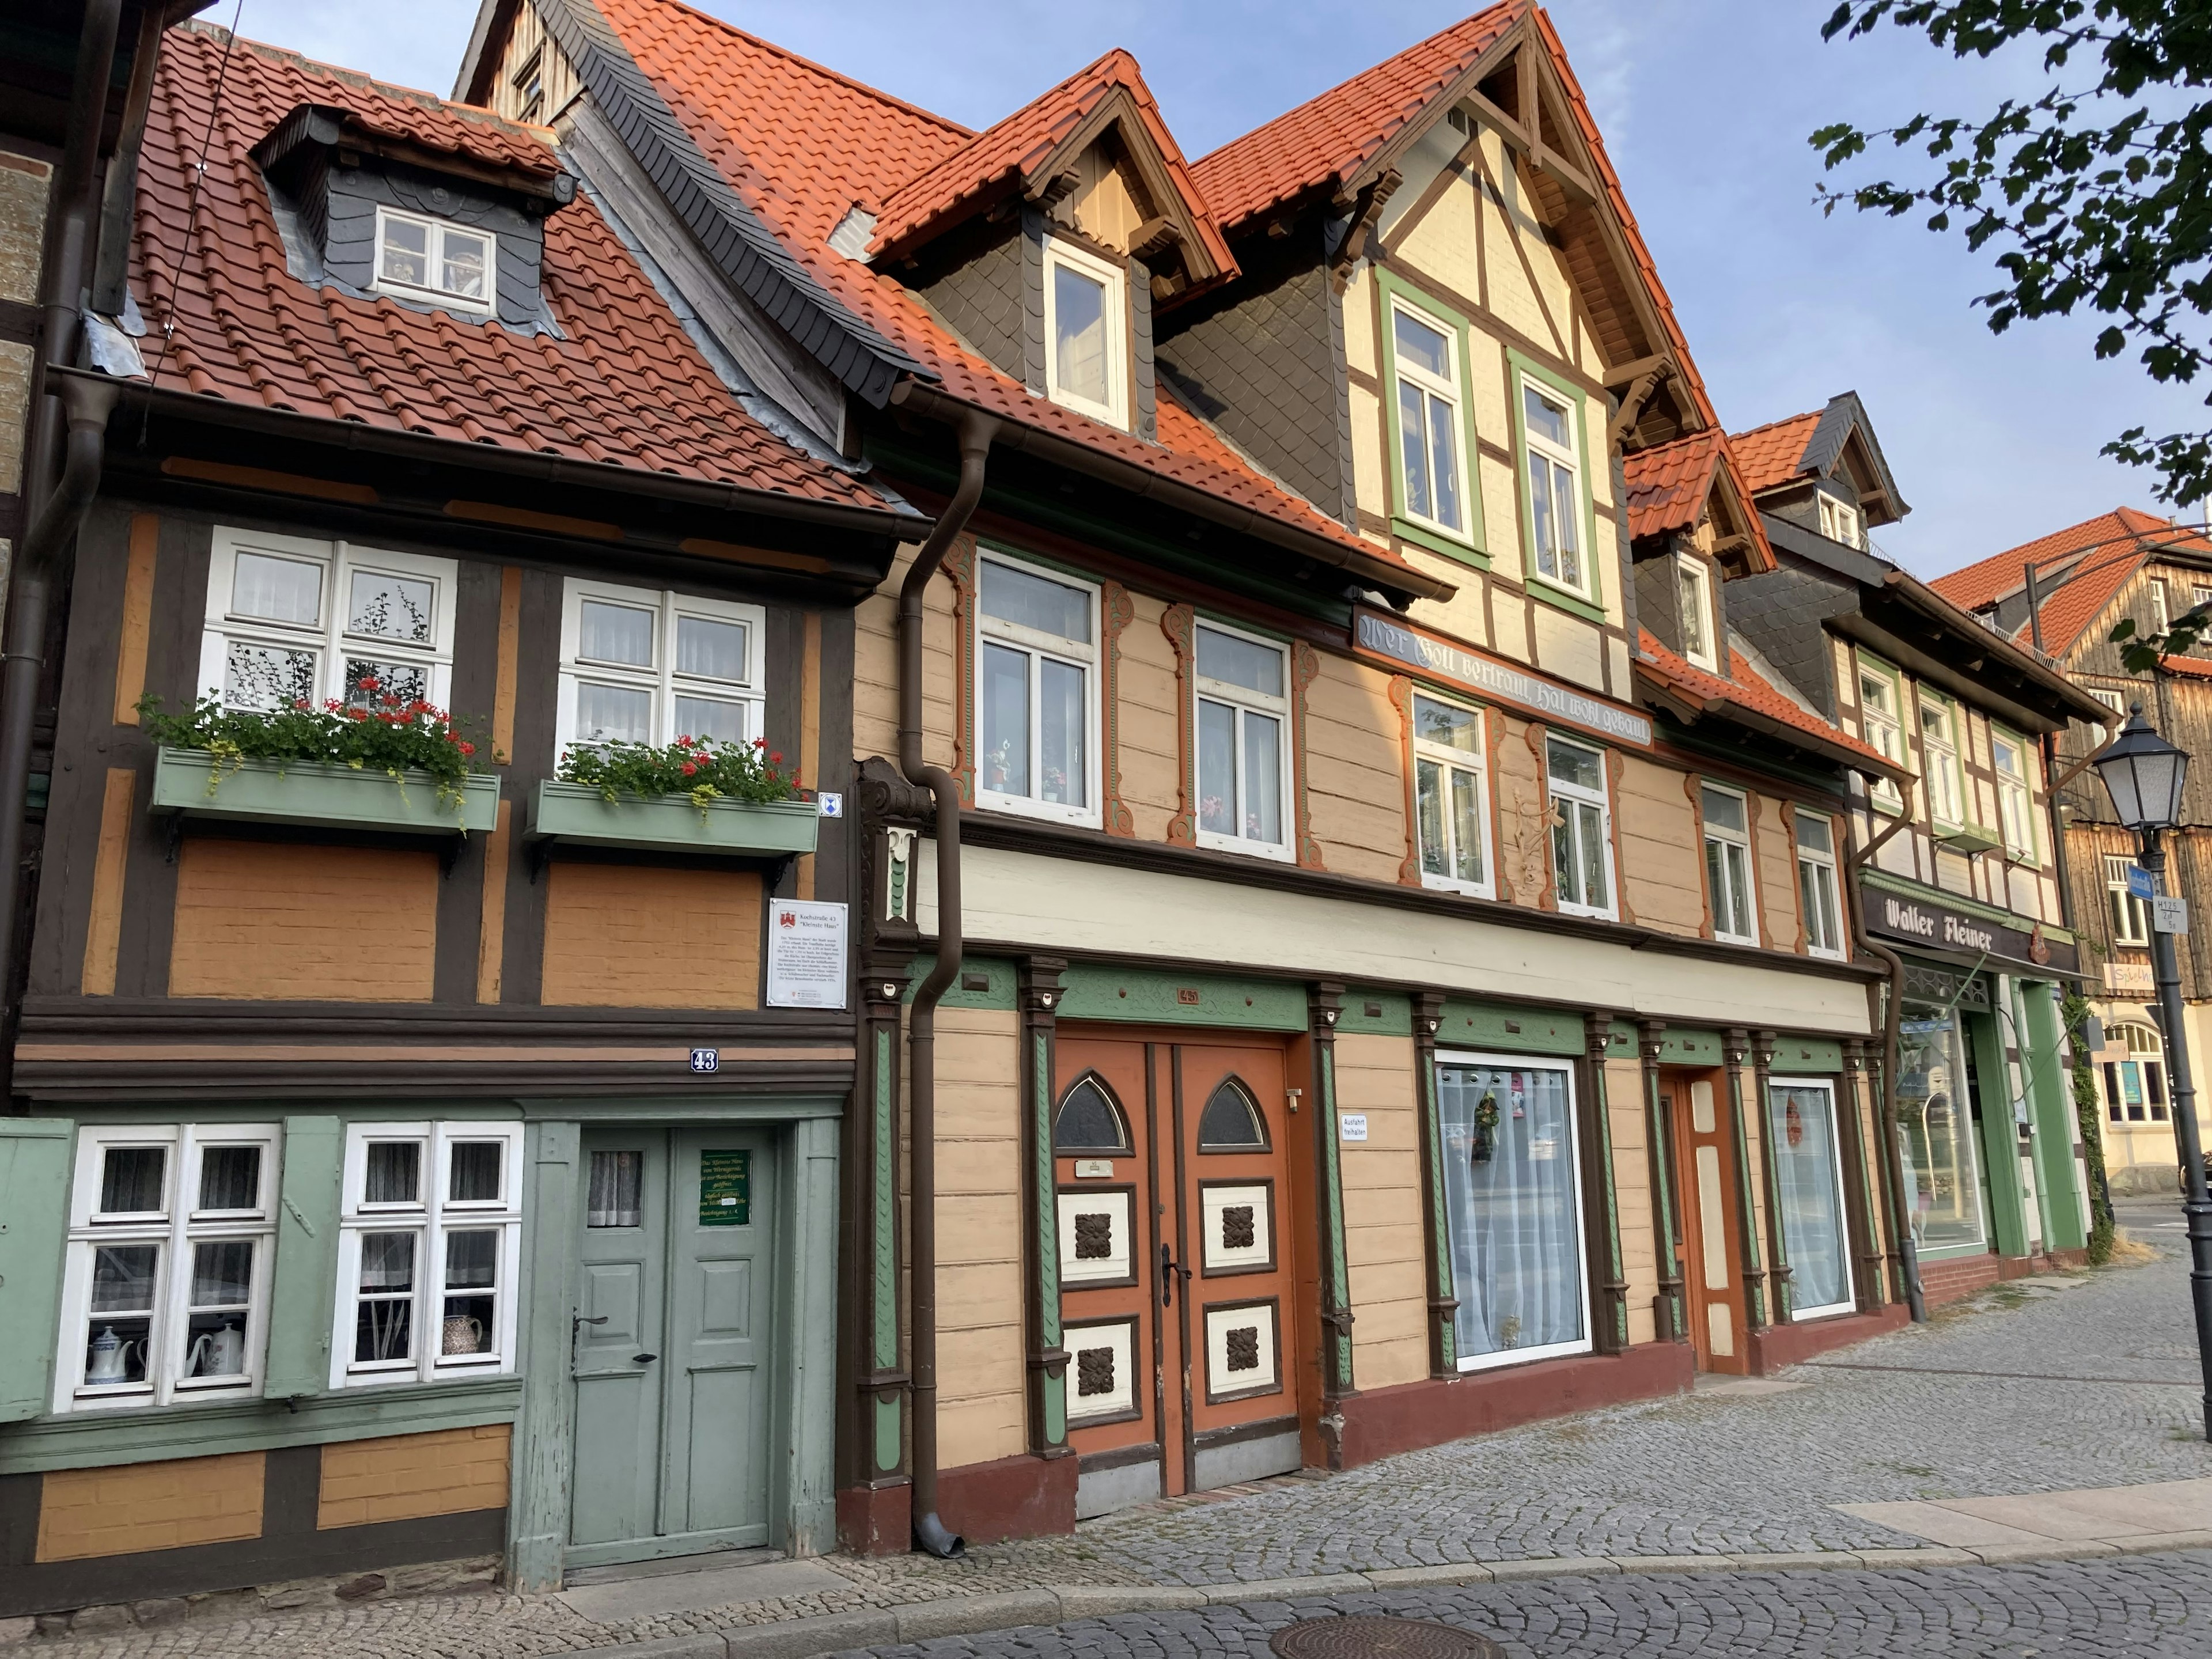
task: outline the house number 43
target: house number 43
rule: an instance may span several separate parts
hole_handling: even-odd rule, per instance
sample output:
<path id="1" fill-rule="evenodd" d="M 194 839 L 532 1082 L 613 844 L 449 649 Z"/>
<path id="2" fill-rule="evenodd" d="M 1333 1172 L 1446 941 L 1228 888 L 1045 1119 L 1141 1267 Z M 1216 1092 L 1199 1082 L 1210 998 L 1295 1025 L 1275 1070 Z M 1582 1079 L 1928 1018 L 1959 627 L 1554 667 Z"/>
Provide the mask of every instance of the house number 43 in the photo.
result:
<path id="1" fill-rule="evenodd" d="M 719 1069 L 719 1050 L 712 1048 L 695 1048 L 690 1051 L 690 1069 L 696 1073 L 714 1073 Z"/>

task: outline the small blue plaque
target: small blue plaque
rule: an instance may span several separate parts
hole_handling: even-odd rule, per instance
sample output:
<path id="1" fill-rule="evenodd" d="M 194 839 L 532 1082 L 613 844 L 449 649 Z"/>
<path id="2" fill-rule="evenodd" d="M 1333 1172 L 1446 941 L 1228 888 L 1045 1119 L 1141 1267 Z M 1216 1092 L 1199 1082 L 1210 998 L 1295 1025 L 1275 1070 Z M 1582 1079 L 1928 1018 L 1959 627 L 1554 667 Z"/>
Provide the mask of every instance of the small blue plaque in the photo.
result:
<path id="1" fill-rule="evenodd" d="M 714 1073 L 719 1069 L 719 1050 L 712 1048 L 694 1048 L 690 1052 L 690 1069 L 696 1073 Z"/>
<path id="2" fill-rule="evenodd" d="M 2153 881 L 2149 872 L 2138 865 L 2130 864 L 2127 867 L 2126 877 L 2128 890 L 2131 896 L 2148 902 L 2155 896 Z"/>

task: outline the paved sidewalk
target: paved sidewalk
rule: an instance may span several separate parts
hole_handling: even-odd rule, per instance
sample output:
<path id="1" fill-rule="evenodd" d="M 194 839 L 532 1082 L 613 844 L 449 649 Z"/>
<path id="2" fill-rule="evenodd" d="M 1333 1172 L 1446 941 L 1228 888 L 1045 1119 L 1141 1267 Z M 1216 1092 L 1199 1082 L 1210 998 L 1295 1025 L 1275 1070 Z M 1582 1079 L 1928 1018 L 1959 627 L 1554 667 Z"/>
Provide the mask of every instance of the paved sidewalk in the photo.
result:
<path id="1" fill-rule="evenodd" d="M 1121 1611 L 1473 1579 L 1636 1575 L 1689 1567 L 1730 1574 L 1790 1565 L 1937 1565 L 2031 1554 L 2114 1553 L 2099 1539 L 1931 1547 L 1923 1504 L 1950 1511 L 1963 1503 L 2159 1483 L 2212 1483 L 2212 1451 L 2202 1439 L 2185 1274 L 2178 1238 L 2150 1233 L 2160 1260 L 2050 1285 L 2008 1285 L 1917 1327 L 1794 1370 L 1782 1382 L 1725 1385 L 1433 1448 L 1332 1478 L 1289 1477 L 1085 1522 L 1073 1537 L 975 1547 L 965 1562 L 838 1558 L 597 1584 L 556 1596 L 398 1599 L 67 1642 L 68 1659 L 191 1659 L 310 1654 L 337 1659 L 500 1659 L 646 1644 L 669 1654 L 809 1652 Z M 2166 1548 L 2210 1541 L 2177 1524 L 2124 1546 Z M 1956 1519 L 2027 1531 L 2017 1522 L 1960 1510 Z M 836 1626 L 791 1623 L 836 1614 Z"/>

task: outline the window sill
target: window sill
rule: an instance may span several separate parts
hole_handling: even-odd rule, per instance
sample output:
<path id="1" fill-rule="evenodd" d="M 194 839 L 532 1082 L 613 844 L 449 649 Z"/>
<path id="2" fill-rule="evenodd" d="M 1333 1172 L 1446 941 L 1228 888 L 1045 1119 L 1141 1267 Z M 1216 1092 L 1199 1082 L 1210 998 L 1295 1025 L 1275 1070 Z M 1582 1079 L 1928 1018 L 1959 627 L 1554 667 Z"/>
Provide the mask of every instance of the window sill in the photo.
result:
<path id="1" fill-rule="evenodd" d="M 532 840 L 614 848 L 633 847 L 714 854 L 781 857 L 811 854 L 816 850 L 821 818 L 818 805 L 811 800 L 764 803 L 714 800 L 702 810 L 687 796 L 624 797 L 610 803 L 591 785 L 542 781 L 532 805 L 529 835 Z"/>
<path id="2" fill-rule="evenodd" d="M 1429 890 L 1454 894 L 1462 896 L 1487 900 L 1494 900 L 1494 890 L 1488 884 L 1476 884 L 1423 872 L 1422 885 Z"/>
<path id="3" fill-rule="evenodd" d="M 428 835 L 459 835 L 472 830 L 489 831 L 496 826 L 501 780 L 491 773 L 468 775 L 459 805 L 439 800 L 437 781 L 428 772 L 404 770 L 397 780 L 381 771 L 311 761 L 245 760 L 236 770 L 216 771 L 216 757 L 208 750 L 158 748 L 149 811 L 195 817 L 278 823 L 318 823 Z"/>
<path id="4" fill-rule="evenodd" d="M 1491 568 L 1490 556 L 1470 538 L 1463 538 L 1454 532 L 1399 514 L 1394 514 L 1389 522 L 1392 534 L 1426 551 L 1458 561 L 1481 571 Z"/>
<path id="5" fill-rule="evenodd" d="M 1760 942 L 1758 939 L 1746 936 L 1730 934 L 1720 932 L 1717 929 L 1713 936 L 1716 942 L 1743 947 L 1761 948 Z"/>
<path id="6" fill-rule="evenodd" d="M 1576 1341 L 1548 1345 L 1527 1350 L 1510 1349 L 1476 1356 L 1461 1357 L 1455 1364 L 1461 1374 L 1468 1375 L 1549 1359 L 1593 1354 L 1595 1346 L 1588 1338 Z"/>
<path id="7" fill-rule="evenodd" d="M 1295 862 L 1295 853 L 1290 846 L 1263 842 L 1200 830 L 1197 834 L 1197 845 L 1205 849 L 1288 864 Z"/>
<path id="8" fill-rule="evenodd" d="M 1531 572 L 1527 579 L 1526 590 L 1531 597 L 1588 621 L 1601 625 L 1607 622 L 1607 614 L 1601 605 L 1536 573 Z"/>
<path id="9" fill-rule="evenodd" d="M 977 804 L 981 809 L 1011 816 L 1096 830 L 1101 828 L 1101 817 L 1097 810 L 1039 801 L 1028 797 L 1011 795 L 978 787 Z"/>
<path id="10" fill-rule="evenodd" d="M 1556 904 L 1558 914 L 1585 919 L 1611 922 L 1617 921 L 1617 913 L 1610 908 L 1601 908 L 1559 902 Z"/>

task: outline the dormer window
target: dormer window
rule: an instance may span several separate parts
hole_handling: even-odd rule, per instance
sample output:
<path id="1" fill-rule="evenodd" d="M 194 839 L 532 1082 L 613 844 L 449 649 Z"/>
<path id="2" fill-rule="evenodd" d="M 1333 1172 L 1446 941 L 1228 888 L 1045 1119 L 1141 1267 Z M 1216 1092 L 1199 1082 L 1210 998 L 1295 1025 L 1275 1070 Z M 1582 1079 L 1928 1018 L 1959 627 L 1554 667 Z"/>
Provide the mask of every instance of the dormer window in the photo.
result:
<path id="1" fill-rule="evenodd" d="M 1128 426 L 1128 377 L 1124 271 L 1055 239 L 1046 243 L 1045 299 L 1048 395 L 1057 403 L 1121 428 Z"/>
<path id="2" fill-rule="evenodd" d="M 1677 605 L 1683 656 L 1693 665 L 1710 672 L 1718 673 L 1718 662 L 1709 571 L 1702 560 L 1688 553 L 1676 555 Z"/>
<path id="3" fill-rule="evenodd" d="M 431 299 L 453 307 L 482 313 L 493 310 L 495 238 L 489 233 L 465 228 L 441 220 L 404 213 L 380 206 L 377 210 L 377 289 L 419 299 Z"/>
<path id="4" fill-rule="evenodd" d="M 1855 549 L 1863 548 L 1863 536 L 1861 515 L 1857 507 L 1826 495 L 1820 496 L 1820 521 L 1821 534 L 1830 539 Z"/>

